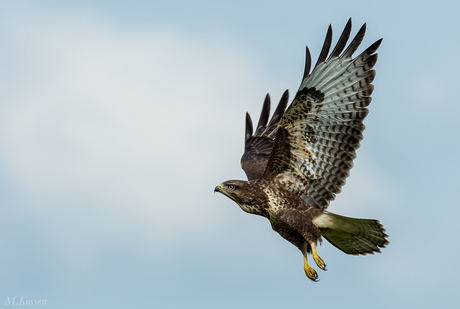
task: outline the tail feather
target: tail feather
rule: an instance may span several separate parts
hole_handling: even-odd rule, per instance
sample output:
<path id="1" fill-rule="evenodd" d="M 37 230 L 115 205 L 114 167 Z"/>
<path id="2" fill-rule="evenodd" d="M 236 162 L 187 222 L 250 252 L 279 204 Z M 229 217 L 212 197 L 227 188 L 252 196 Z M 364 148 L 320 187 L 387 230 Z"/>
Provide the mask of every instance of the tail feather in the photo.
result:
<path id="1" fill-rule="evenodd" d="M 384 248 L 389 243 L 386 238 L 385 230 L 378 220 L 366 219 L 359 219 L 346 217 L 338 215 L 326 211 L 321 215 L 312 221 L 320 229 L 321 235 L 333 245 L 345 253 L 355 255 L 362 254 L 364 255 L 369 253 L 380 252 L 380 248 Z"/>

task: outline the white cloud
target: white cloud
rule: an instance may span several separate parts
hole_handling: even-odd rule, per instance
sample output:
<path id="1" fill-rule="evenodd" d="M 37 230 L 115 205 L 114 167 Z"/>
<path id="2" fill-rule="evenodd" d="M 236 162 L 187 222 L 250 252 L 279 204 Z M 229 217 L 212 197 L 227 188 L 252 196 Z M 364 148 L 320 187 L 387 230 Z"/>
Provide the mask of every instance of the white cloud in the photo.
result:
<path id="1" fill-rule="evenodd" d="M 81 12 L 68 17 L 64 12 L 42 11 L 36 14 L 27 11 L 25 16 L 10 16 L 4 23 L 12 34 L 7 52 L 14 55 L 4 80 L 8 87 L 2 95 L 0 140 L 4 150 L 0 157 L 7 181 L 14 184 L 27 196 L 11 205 L 18 211 L 40 216 L 45 230 L 52 231 L 49 236 L 73 245 L 79 242 L 89 250 L 110 238 L 122 239 L 128 235 L 143 235 L 139 242 L 141 248 L 146 236 L 158 242 L 168 237 L 179 238 L 181 233 L 200 226 L 212 215 L 203 203 L 209 200 L 202 192 L 212 193 L 213 186 L 205 187 L 212 178 L 213 172 L 209 167 L 222 166 L 219 146 L 241 141 L 242 134 L 226 136 L 244 122 L 234 122 L 237 111 L 222 106 L 239 106 L 245 91 L 251 88 L 244 80 L 257 81 L 257 72 L 243 51 L 213 34 L 193 35 L 165 29 L 137 28 L 121 31 L 107 21 Z M 91 201 L 92 209 L 83 204 Z M 215 130 L 223 126 L 225 131 Z"/>
<path id="2" fill-rule="evenodd" d="M 68 263 L 90 261 L 102 247 L 115 241 L 136 246 L 137 250 L 147 250 L 149 254 L 178 249 L 185 234 L 206 234 L 218 225 L 226 210 L 215 205 L 216 196 L 212 194 L 213 186 L 227 179 L 244 177 L 238 162 L 243 150 L 244 112 L 249 109 L 257 118 L 263 98 L 254 89 L 270 90 L 269 81 L 253 64 L 253 58 L 234 43 L 213 33 L 191 34 L 168 29 L 138 28 L 119 29 L 108 20 L 82 12 L 46 11 L 27 11 L 20 16 L 11 16 L 2 22 L 10 31 L 8 51 L 13 56 L 4 82 L 9 86 L 3 95 L 0 117 L 0 140 L 5 149 L 0 155 L 6 178 L 27 194 L 9 207 L 38 219 L 35 223 L 43 237 L 63 248 L 60 253 Z M 354 168 L 349 182 L 338 199 L 343 206 L 330 209 L 340 214 L 349 214 L 351 210 L 369 207 L 376 196 L 384 197 L 388 187 L 372 168 Z M 369 189 L 370 179 L 378 183 Z M 256 98 L 252 108 L 246 103 Z M 364 165 L 363 158 L 358 158 L 359 164 Z"/>

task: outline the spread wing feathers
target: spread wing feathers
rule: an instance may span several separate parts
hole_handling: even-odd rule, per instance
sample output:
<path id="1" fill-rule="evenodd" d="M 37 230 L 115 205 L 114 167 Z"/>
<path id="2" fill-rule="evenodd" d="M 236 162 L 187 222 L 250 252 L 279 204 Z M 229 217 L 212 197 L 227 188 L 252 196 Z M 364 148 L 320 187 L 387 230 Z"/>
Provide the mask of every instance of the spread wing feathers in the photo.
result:
<path id="1" fill-rule="evenodd" d="M 258 124 L 254 136 L 252 121 L 249 113 L 246 113 L 245 149 L 245 151 L 241 159 L 241 165 L 249 180 L 257 180 L 263 175 L 270 153 L 271 153 L 274 142 L 279 121 L 283 115 L 288 103 L 289 92 L 286 90 L 282 96 L 278 105 L 269 123 L 268 121 L 270 113 L 270 96 L 267 94 L 264 102 Z"/>
<path id="2" fill-rule="evenodd" d="M 349 173 L 358 148 L 363 137 L 362 133 L 365 127 L 362 122 L 368 113 L 367 106 L 371 103 L 372 84 L 375 74 L 373 67 L 377 59 L 375 52 L 380 45 L 381 39 L 374 43 L 357 57 L 352 59 L 352 55 L 361 43 L 365 32 L 365 23 L 348 46 L 343 52 L 351 31 L 351 20 L 349 20 L 336 46 L 327 59 L 332 33 L 330 26 L 318 61 L 310 75 L 309 71 L 311 59 L 308 48 L 304 76 L 300 87 L 294 99 L 279 124 L 275 141 L 264 176 L 273 177 L 287 189 L 299 193 L 306 202 L 324 210 L 340 191 Z"/>

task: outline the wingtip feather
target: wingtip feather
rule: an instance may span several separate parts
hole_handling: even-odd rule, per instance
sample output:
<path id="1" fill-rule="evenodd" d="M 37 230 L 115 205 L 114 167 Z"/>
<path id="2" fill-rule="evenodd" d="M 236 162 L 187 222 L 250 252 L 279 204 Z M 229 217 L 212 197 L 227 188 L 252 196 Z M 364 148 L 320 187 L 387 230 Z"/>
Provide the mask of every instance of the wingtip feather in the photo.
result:
<path id="1" fill-rule="evenodd" d="M 251 118 L 249 113 L 247 111 L 246 114 L 246 121 L 245 138 L 245 145 L 247 145 L 247 143 L 248 139 L 252 136 L 253 132 L 253 127 Z"/>
<path id="2" fill-rule="evenodd" d="M 350 18 L 345 26 L 343 31 L 334 49 L 328 58 L 328 60 L 334 58 L 334 57 L 338 57 L 345 47 L 348 40 L 351 32 L 352 24 L 351 18 Z"/>
<path id="3" fill-rule="evenodd" d="M 287 89 L 283 94 L 273 115 L 268 125 L 269 128 L 278 123 L 280 119 L 281 119 L 284 113 L 288 103 L 289 96 L 289 92 Z"/>
<path id="4" fill-rule="evenodd" d="M 366 23 L 364 23 L 359 30 L 351 42 L 348 47 L 343 53 L 341 57 L 350 58 L 351 58 L 353 54 L 359 46 L 361 43 L 364 37 L 366 30 Z"/>
<path id="5" fill-rule="evenodd" d="M 269 94 L 267 94 L 264 100 L 263 106 L 261 112 L 256 130 L 256 134 L 258 134 L 261 129 L 263 130 L 266 126 L 268 122 L 270 111 L 270 106 L 271 100 Z"/>
<path id="6" fill-rule="evenodd" d="M 366 53 L 371 54 L 375 53 L 376 51 L 379 47 L 383 40 L 383 38 L 380 39 L 375 42 L 365 50 Z"/>
<path id="7" fill-rule="evenodd" d="M 329 52 L 332 40 L 332 27 L 333 26 L 329 25 L 324 43 L 319 57 L 317 62 L 315 66 L 315 68 L 321 63 L 325 61 Z"/>
<path id="8" fill-rule="evenodd" d="M 306 46 L 306 56 L 304 72 L 303 76 L 302 81 L 306 78 L 307 78 L 310 72 L 311 66 L 311 55 L 308 46 Z"/>

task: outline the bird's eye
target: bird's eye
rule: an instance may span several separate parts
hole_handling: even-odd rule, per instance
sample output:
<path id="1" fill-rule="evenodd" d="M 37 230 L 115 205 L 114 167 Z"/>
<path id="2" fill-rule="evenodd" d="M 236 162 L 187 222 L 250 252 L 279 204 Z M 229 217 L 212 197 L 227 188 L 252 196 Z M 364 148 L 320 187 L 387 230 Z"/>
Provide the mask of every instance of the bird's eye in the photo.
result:
<path id="1" fill-rule="evenodd" d="M 228 189 L 233 190 L 235 189 L 235 186 L 233 185 L 228 185 L 228 187 L 227 185 Z"/>

